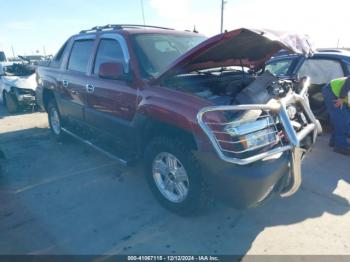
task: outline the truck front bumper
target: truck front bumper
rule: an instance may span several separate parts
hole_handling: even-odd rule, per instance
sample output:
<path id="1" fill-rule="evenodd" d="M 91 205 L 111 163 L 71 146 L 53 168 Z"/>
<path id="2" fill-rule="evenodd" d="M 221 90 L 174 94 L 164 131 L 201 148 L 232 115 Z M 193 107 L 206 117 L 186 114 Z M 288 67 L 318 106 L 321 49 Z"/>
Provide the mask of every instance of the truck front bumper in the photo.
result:
<path id="1" fill-rule="evenodd" d="M 219 159 L 215 159 L 221 162 L 211 160 L 203 155 L 197 156 L 205 167 L 205 170 L 210 170 L 211 175 L 207 179 L 213 186 L 215 191 L 223 191 L 214 193 L 225 198 L 229 197 L 236 207 L 248 207 L 257 204 L 267 198 L 270 193 L 277 190 L 284 198 L 292 195 L 299 189 L 302 180 L 301 167 L 301 161 L 309 149 L 302 148 L 302 143 L 306 137 L 312 137 L 311 143 L 314 144 L 318 135 L 322 132 L 322 128 L 318 120 L 316 119 L 304 97 L 294 93 L 278 101 L 265 105 L 216 106 L 204 108 L 198 113 L 197 118 L 199 124 L 213 145 Z M 288 140 L 288 144 L 278 146 L 268 151 L 251 156 L 247 158 L 237 158 L 229 157 L 223 152 L 219 142 L 210 128 L 203 119 L 206 113 L 216 111 L 231 111 L 245 110 L 260 110 L 271 112 L 278 116 L 279 121 Z M 301 131 L 296 132 L 288 115 L 287 110 L 287 106 L 292 104 L 299 104 L 309 119 L 309 123 L 303 127 Z"/>
<path id="2" fill-rule="evenodd" d="M 215 154 L 207 153 L 198 153 L 197 156 L 201 164 L 206 181 L 212 195 L 230 206 L 237 208 L 247 208 L 256 206 L 265 201 L 268 197 L 274 193 L 280 194 L 290 178 L 290 152 L 280 153 L 277 158 L 257 162 L 247 165 L 234 165 L 218 158 Z"/>

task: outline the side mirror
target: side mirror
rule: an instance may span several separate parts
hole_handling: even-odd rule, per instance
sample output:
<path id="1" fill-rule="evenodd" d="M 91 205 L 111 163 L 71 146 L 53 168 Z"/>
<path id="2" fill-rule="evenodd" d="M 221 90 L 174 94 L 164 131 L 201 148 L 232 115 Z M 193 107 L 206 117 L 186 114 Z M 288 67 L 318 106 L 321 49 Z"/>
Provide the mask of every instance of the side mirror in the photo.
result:
<path id="1" fill-rule="evenodd" d="M 122 63 L 114 62 L 112 63 L 102 63 L 99 68 L 99 77 L 107 79 L 122 80 L 126 80 L 127 78 L 127 74 L 124 73 L 124 67 Z"/>

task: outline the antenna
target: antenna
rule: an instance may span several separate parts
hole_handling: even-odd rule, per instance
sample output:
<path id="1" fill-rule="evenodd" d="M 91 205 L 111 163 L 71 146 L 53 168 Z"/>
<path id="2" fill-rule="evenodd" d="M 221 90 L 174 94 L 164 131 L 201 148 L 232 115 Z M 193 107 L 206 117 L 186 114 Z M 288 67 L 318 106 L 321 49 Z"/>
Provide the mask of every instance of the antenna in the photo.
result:
<path id="1" fill-rule="evenodd" d="M 11 47 L 13 58 L 15 58 L 15 56 L 14 47 L 12 45 Z"/>
<path id="2" fill-rule="evenodd" d="M 144 7 L 143 0 L 140 0 L 141 4 L 142 17 L 143 21 L 143 25 L 145 25 L 145 20 Z"/>
<path id="3" fill-rule="evenodd" d="M 225 0 L 221 0 L 221 24 L 220 33 L 223 33 L 223 29 L 224 17 L 224 7 L 227 2 Z"/>

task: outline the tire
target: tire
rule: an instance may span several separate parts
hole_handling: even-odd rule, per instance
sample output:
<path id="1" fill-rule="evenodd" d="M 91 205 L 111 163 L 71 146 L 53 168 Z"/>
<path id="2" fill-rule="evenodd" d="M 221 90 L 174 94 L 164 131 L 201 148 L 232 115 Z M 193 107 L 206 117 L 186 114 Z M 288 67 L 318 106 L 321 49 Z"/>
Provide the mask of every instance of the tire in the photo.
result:
<path id="1" fill-rule="evenodd" d="M 6 108 L 8 112 L 8 113 L 13 114 L 19 111 L 19 106 L 17 102 L 15 97 L 9 93 L 7 92 L 5 92 L 4 95 L 4 100 Z"/>
<path id="2" fill-rule="evenodd" d="M 190 216 L 198 214 L 204 208 L 208 201 L 208 196 L 205 184 L 201 174 L 201 168 L 191 149 L 185 143 L 178 139 L 172 139 L 163 137 L 159 137 L 152 140 L 147 147 L 145 151 L 146 177 L 151 190 L 155 197 L 160 203 L 164 207 L 169 210 L 182 216 Z M 168 156 L 172 160 L 173 166 L 176 166 L 175 171 L 171 172 L 169 166 L 165 164 L 168 162 Z M 173 183 L 171 187 L 169 183 Z"/>
<path id="3" fill-rule="evenodd" d="M 61 117 L 56 103 L 53 99 L 49 101 L 47 108 L 48 116 L 48 120 L 50 128 L 51 131 L 54 137 L 57 141 L 62 141 L 64 137 L 64 133 L 62 130 L 62 122 Z"/>

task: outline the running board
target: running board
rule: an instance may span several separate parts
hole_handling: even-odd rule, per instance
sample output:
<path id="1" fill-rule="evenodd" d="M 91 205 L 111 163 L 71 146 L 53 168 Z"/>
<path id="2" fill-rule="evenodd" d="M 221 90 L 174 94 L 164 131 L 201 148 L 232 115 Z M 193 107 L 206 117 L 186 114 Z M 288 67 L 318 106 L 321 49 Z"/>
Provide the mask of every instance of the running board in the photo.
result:
<path id="1" fill-rule="evenodd" d="M 70 131 L 64 128 L 61 128 L 62 131 L 76 139 L 85 144 L 91 147 L 97 151 L 120 163 L 122 165 L 126 167 L 129 166 L 129 162 L 114 155 L 106 151 L 94 144 L 89 141 L 84 139 Z"/>

